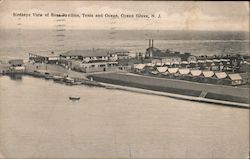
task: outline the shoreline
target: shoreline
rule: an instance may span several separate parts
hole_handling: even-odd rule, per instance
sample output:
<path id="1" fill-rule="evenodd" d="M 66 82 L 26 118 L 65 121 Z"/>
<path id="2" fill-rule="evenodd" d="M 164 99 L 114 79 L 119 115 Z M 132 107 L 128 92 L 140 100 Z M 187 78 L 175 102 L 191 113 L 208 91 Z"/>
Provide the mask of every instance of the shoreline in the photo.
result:
<path id="1" fill-rule="evenodd" d="M 105 83 L 99 82 L 101 84 L 107 87 L 104 88 L 110 89 L 114 89 L 127 91 L 131 92 L 142 93 L 151 95 L 155 95 L 168 97 L 178 99 L 187 100 L 191 101 L 207 103 L 216 104 L 223 106 L 235 107 L 239 108 L 250 109 L 249 104 L 240 103 L 224 101 L 218 100 L 208 99 L 201 97 L 196 97 L 181 95 L 172 93 L 162 92 L 145 89 L 131 87 L 127 86 L 123 86 L 112 84 Z"/>
<path id="2" fill-rule="evenodd" d="M 146 93 L 167 96 L 180 99 L 195 101 L 199 102 L 214 103 L 223 105 L 228 106 L 241 107 L 249 109 L 250 108 L 248 95 L 246 94 L 249 89 L 236 88 L 232 87 L 222 87 L 215 85 L 205 85 L 189 82 L 177 80 L 173 80 L 153 78 L 141 76 L 132 76 L 128 74 L 104 74 L 102 75 L 94 75 L 90 76 L 95 80 L 111 88 L 125 89 L 131 91 L 138 91 L 142 93 Z"/>
<path id="3" fill-rule="evenodd" d="M 168 97 L 177 99 L 193 101 L 195 102 L 199 102 L 215 104 L 222 106 L 226 106 L 231 107 L 246 109 L 250 109 L 250 107 L 248 103 L 241 103 L 229 101 L 218 100 L 214 99 L 210 99 L 202 97 L 198 96 L 200 97 L 179 94 L 166 92 L 161 91 L 157 91 L 148 89 L 138 88 L 129 86 L 125 86 L 114 84 L 107 83 L 93 80 L 87 79 L 89 78 L 83 78 L 85 79 L 81 79 L 80 83 L 76 85 L 86 85 L 91 86 L 100 87 L 108 89 L 113 89 L 139 93 Z M 13 75 L 30 76 L 36 78 L 42 78 L 49 81 L 50 79 L 46 79 L 46 74 L 38 73 L 40 72 L 24 72 L 22 73 L 16 73 L 0 74 L 0 76 L 5 76 L 5 75 L 9 76 Z M 65 81 L 56 81 L 53 79 L 50 80 L 53 80 L 55 82 L 68 85 L 69 84 Z"/>

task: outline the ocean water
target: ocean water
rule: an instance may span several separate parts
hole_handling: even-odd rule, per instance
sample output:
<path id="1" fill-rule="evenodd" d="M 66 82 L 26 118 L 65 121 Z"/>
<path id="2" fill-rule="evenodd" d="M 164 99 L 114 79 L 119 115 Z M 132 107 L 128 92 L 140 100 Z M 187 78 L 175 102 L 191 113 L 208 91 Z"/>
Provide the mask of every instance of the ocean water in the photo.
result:
<path id="1" fill-rule="evenodd" d="M 11 158 L 133 158 L 247 158 L 249 147 L 249 110 L 195 102 L 117 90 L 83 86 L 67 86 L 44 80 L 26 76 L 19 80 L 13 80 L 6 76 L 0 76 L 0 155 Z M 190 52 L 197 55 L 208 54 L 229 54 L 234 53 L 249 54 L 249 43 L 248 34 L 243 32 L 191 32 L 169 31 L 124 31 L 110 30 L 106 31 L 80 30 L 66 30 L 61 37 L 55 30 L 23 30 L 0 30 L 0 59 L 27 58 L 28 52 L 49 51 L 61 52 L 74 49 L 107 48 L 123 48 L 135 52 L 143 52 L 148 46 L 148 39 L 155 39 L 154 46 L 163 49 L 167 48 L 183 52 Z M 71 102 L 68 98 L 73 95 L 81 96 L 80 102 Z"/>
<path id="2" fill-rule="evenodd" d="M 223 158 L 242 159 L 247 158 L 249 147 L 249 110 L 196 102 L 181 100 L 165 97 L 102 88 L 82 86 L 68 86 L 41 79 L 26 76 L 19 80 L 13 80 L 6 76 L 0 76 L 0 153 L 7 158 Z M 76 95 L 81 97 L 80 102 L 73 102 L 68 99 L 72 95 Z"/>
<path id="3" fill-rule="evenodd" d="M 233 54 L 249 54 L 249 32 L 221 32 L 199 31 L 156 31 L 134 30 L 74 30 L 56 31 L 59 29 L 49 30 L 30 30 L 20 29 L 18 30 L 0 30 L 0 58 L 27 58 L 29 52 L 40 52 L 53 51 L 58 53 L 70 50 L 100 48 L 121 48 L 129 50 L 133 53 L 140 52 L 144 52 L 148 46 L 148 39 L 154 39 L 154 46 L 164 50 L 169 49 L 182 52 L 189 52 L 195 55 Z"/>

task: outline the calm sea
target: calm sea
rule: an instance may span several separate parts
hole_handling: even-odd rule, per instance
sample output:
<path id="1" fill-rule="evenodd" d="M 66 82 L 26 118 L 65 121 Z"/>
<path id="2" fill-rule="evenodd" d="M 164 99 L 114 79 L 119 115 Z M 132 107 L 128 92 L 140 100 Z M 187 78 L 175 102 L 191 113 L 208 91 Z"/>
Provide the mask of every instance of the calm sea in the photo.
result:
<path id="1" fill-rule="evenodd" d="M 124 91 L 84 86 L 68 86 L 44 80 L 26 76 L 19 80 L 14 80 L 6 76 L 0 76 L 0 153 L 7 158 L 114 158 L 236 158 L 247 158 L 249 147 L 249 110 L 181 100 L 158 96 L 142 94 Z M 29 51 L 42 51 L 55 50 L 59 51 L 75 49 L 116 47 L 139 51 L 144 51 L 148 44 L 147 39 L 154 37 L 156 47 L 166 48 L 198 54 L 235 53 L 243 54 L 249 51 L 248 42 L 245 33 L 226 32 L 222 33 L 208 33 L 184 32 L 180 33 L 156 31 L 149 32 L 141 31 L 118 31 L 114 32 L 106 31 L 69 31 L 63 36 L 59 36 L 52 30 L 35 31 L 26 30 L 14 31 L 0 31 L 0 60 L 6 58 L 26 58 Z M 71 102 L 68 98 L 73 95 L 82 97 L 79 102 Z"/>
<path id="2" fill-rule="evenodd" d="M 21 29 L 17 30 L 0 30 L 0 58 L 17 58 L 15 57 L 24 58 L 28 58 L 28 52 L 39 52 L 48 51 L 61 52 L 70 50 L 100 48 L 121 48 L 126 49 L 132 52 L 144 52 L 148 46 L 148 39 L 155 39 L 154 46 L 163 49 L 169 49 L 182 52 L 189 52 L 198 55 L 230 54 L 234 53 L 239 54 L 249 54 L 249 32 L 227 32 L 193 31 L 156 31 L 134 30 L 67 30 L 57 31 L 56 29 L 52 30 L 28 30 Z"/>
<path id="3" fill-rule="evenodd" d="M 188 101 L 124 91 L 101 88 L 82 86 L 68 86 L 40 79 L 25 76 L 20 80 L 13 80 L 6 76 L 0 77 L 1 90 L 0 95 L 0 142 L 1 140 L 0 148 L 2 155 L 11 158 L 80 158 L 181 158 L 247 158 L 249 147 L 249 110 Z M 77 95 L 81 97 L 80 102 L 73 102 L 68 99 L 70 95 Z"/>

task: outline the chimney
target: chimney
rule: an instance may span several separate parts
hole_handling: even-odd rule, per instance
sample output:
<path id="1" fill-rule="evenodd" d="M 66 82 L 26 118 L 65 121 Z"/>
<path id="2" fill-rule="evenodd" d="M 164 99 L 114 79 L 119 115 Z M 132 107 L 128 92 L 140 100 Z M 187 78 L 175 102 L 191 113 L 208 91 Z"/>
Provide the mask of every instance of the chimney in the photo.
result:
<path id="1" fill-rule="evenodd" d="M 152 41 L 152 49 L 154 47 L 153 44 L 153 38 Z"/>
<path id="2" fill-rule="evenodd" d="M 151 39 L 149 39 L 149 49 L 151 46 Z"/>

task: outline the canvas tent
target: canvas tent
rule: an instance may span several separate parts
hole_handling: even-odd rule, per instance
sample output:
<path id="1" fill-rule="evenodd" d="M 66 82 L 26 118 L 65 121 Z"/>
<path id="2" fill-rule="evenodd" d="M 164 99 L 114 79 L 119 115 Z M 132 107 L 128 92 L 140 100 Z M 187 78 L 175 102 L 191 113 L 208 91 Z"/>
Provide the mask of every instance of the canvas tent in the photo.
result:
<path id="1" fill-rule="evenodd" d="M 212 71 L 203 71 L 202 73 L 204 77 L 212 77 L 214 74 L 214 72 Z"/>
<path id="2" fill-rule="evenodd" d="M 135 67 L 136 69 L 141 70 L 145 67 L 145 64 L 136 64 Z"/>
<path id="3" fill-rule="evenodd" d="M 232 85 L 238 85 L 242 84 L 242 77 L 238 74 L 230 74 L 228 75 L 231 81 L 232 81 Z"/>
<path id="4" fill-rule="evenodd" d="M 179 69 L 179 73 L 182 75 L 184 75 L 189 74 L 190 70 L 188 69 Z"/>
<path id="5" fill-rule="evenodd" d="M 200 76 L 202 72 L 201 70 L 191 70 L 192 77 L 193 76 Z"/>
<path id="6" fill-rule="evenodd" d="M 157 67 L 158 72 L 162 73 L 167 71 L 168 69 L 168 67 Z"/>
<path id="7" fill-rule="evenodd" d="M 215 73 L 215 76 L 219 79 L 223 79 L 227 77 L 227 74 L 224 72 L 219 72 Z"/>
<path id="8" fill-rule="evenodd" d="M 178 68 L 170 68 L 169 67 L 168 72 L 173 74 L 174 73 L 178 73 L 176 72 L 180 69 Z"/>

